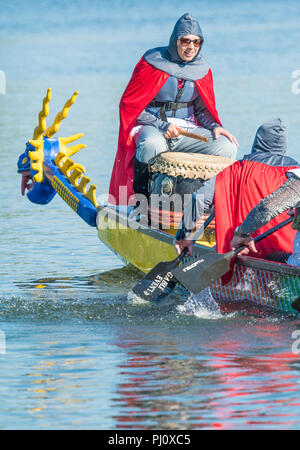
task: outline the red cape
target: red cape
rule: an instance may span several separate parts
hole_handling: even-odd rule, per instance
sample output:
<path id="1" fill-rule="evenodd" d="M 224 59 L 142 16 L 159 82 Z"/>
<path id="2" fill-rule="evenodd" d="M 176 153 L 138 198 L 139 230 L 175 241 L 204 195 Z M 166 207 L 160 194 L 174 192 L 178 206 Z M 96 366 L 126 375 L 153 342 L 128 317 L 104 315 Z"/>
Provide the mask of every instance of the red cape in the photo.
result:
<path id="1" fill-rule="evenodd" d="M 133 161 L 136 151 L 135 145 L 132 137 L 130 133 L 138 117 L 156 95 L 169 77 L 169 74 L 153 67 L 142 57 L 137 65 L 121 99 L 119 108 L 120 120 L 118 147 L 111 178 L 109 193 L 110 194 L 109 201 L 113 204 L 128 204 L 129 197 L 134 194 L 133 187 L 133 182 L 134 172 Z M 216 121 L 221 124 L 215 105 L 215 101 L 212 74 L 210 68 L 206 75 L 202 78 L 194 82 L 207 108 L 213 116 Z M 118 190 L 122 187 L 121 191 Z"/>
<path id="2" fill-rule="evenodd" d="M 215 209 L 217 252 L 222 253 L 231 251 L 230 244 L 236 227 L 242 224 L 250 211 L 264 198 L 279 188 L 287 179 L 285 173 L 295 167 L 290 167 L 272 166 L 254 161 L 245 160 L 241 161 L 237 161 L 223 171 L 217 176 L 215 189 Z M 258 243 L 256 247 L 259 253 L 250 256 L 263 257 L 275 251 L 282 251 L 292 253 L 293 243 L 296 232 L 289 224 Z M 263 233 L 289 217 L 285 211 L 276 217 L 252 235 L 254 237 Z"/>

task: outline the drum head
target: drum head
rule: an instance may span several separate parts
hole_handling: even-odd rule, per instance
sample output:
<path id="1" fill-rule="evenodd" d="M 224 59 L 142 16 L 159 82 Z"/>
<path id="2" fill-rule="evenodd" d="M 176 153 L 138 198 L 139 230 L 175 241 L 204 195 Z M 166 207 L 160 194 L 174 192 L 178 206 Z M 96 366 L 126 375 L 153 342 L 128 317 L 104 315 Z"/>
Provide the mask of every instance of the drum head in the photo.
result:
<path id="1" fill-rule="evenodd" d="M 202 154 L 189 154 L 181 152 L 167 152 L 159 155 L 151 166 L 151 171 L 154 173 L 162 173 L 174 177 L 180 176 L 184 178 L 188 178 L 192 180 L 199 179 L 203 181 L 210 179 L 230 165 L 235 162 L 232 159 L 218 156 Z"/>

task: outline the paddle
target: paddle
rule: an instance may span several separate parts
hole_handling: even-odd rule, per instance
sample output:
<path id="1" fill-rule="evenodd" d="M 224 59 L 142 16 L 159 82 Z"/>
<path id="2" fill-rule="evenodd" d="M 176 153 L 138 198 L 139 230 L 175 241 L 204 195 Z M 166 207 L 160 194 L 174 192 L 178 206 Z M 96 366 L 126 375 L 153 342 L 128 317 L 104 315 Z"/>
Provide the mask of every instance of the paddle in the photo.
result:
<path id="1" fill-rule="evenodd" d="M 172 270 L 172 272 L 177 281 L 188 290 L 194 294 L 197 294 L 224 275 L 230 268 L 230 263 L 233 257 L 239 253 L 243 249 L 247 246 L 243 246 L 224 254 L 220 254 L 212 252 L 203 254 L 200 258 L 190 263 L 184 264 Z M 254 239 L 255 244 L 256 243 L 293 221 L 293 217 L 292 216 Z"/>
<path id="2" fill-rule="evenodd" d="M 186 254 L 188 250 L 186 247 L 174 260 L 159 263 L 143 278 L 133 287 L 132 292 L 144 300 L 157 301 L 167 295 L 175 288 L 177 281 L 173 276 L 172 272 L 180 263 Z M 193 239 L 194 241 L 201 236 L 214 217 L 214 212 L 212 212 L 198 231 L 194 234 Z"/>
<path id="3" fill-rule="evenodd" d="M 291 305 L 293 308 L 294 309 L 298 312 L 300 312 L 300 297 L 299 297 L 291 303 Z"/>

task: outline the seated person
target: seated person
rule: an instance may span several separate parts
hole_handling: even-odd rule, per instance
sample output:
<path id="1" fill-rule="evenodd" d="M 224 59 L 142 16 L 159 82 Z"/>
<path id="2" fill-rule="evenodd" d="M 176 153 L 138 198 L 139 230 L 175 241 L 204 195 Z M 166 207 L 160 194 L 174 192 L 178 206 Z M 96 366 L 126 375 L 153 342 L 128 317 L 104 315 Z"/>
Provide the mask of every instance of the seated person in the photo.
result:
<path id="1" fill-rule="evenodd" d="M 203 153 L 235 158 L 238 144 L 234 136 L 222 127 L 215 105 L 213 85 L 211 70 L 200 52 L 204 41 L 201 29 L 196 19 L 186 12 L 177 22 L 172 33 L 168 47 L 161 47 L 148 50 L 137 65 L 120 102 L 120 124 L 119 143 L 110 185 L 110 195 L 120 204 L 119 186 L 126 186 L 127 192 L 126 201 L 133 192 L 147 194 L 148 180 L 148 162 L 159 153 L 169 150 L 184 152 Z M 208 142 L 197 141 L 180 135 L 176 126 L 208 138 Z M 138 131 L 134 134 L 133 130 L 138 125 Z"/>
<path id="2" fill-rule="evenodd" d="M 296 169 L 287 172 L 288 180 L 283 183 L 281 187 L 264 199 L 252 209 L 242 224 L 237 229 L 231 243 L 231 248 L 235 249 L 243 245 L 248 246 L 240 252 L 240 255 L 247 255 L 251 251 L 257 253 L 256 247 L 251 235 L 253 233 L 274 218 L 274 217 L 291 208 L 295 208 L 292 228 L 297 231 L 294 241 L 293 252 L 287 260 L 287 264 L 300 266 L 300 169 Z"/>
<path id="3" fill-rule="evenodd" d="M 206 181 L 200 189 L 192 195 L 192 199 L 185 209 L 184 217 L 176 235 L 175 248 L 179 254 L 187 246 L 189 250 L 188 254 L 192 255 L 193 242 L 191 233 L 196 224 L 203 214 L 208 212 L 213 204 L 215 208 L 217 252 L 222 254 L 231 250 L 230 243 L 236 227 L 240 225 L 251 210 L 264 198 L 279 188 L 286 180 L 287 174 L 299 167 L 297 161 L 290 157 L 285 155 L 287 148 L 287 131 L 280 118 L 262 124 L 257 131 L 252 148 L 251 154 L 245 155 L 241 161 L 237 161 L 210 180 Z M 292 253 L 293 234 L 290 226 L 287 226 L 266 238 L 258 244 L 260 258 L 278 250 Z M 272 224 L 268 224 L 264 230 L 260 230 L 259 234 L 274 226 L 285 219 L 283 211 L 289 207 L 282 210 L 282 214 L 273 219 Z M 277 247 L 280 241 L 280 248 Z"/>

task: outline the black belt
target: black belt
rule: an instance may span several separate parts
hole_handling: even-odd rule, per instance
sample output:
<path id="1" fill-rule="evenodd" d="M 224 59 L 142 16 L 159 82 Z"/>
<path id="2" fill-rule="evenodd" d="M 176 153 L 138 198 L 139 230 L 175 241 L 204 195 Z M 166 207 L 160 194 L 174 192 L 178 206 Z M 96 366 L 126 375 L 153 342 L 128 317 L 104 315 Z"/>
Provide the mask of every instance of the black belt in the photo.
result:
<path id="1" fill-rule="evenodd" d="M 164 107 L 165 111 L 166 110 L 176 111 L 178 109 L 188 107 L 193 105 L 193 103 L 192 101 L 188 102 L 167 102 L 151 101 L 148 106 L 155 107 L 160 107 L 158 108 Z"/>
<path id="2" fill-rule="evenodd" d="M 148 105 L 148 106 L 153 107 L 159 107 L 160 109 L 160 116 L 163 121 L 167 121 L 166 112 L 167 111 L 172 111 L 172 113 L 171 117 L 174 117 L 176 110 L 183 108 L 186 108 L 193 105 L 193 101 L 187 102 L 167 102 L 151 101 Z"/>

